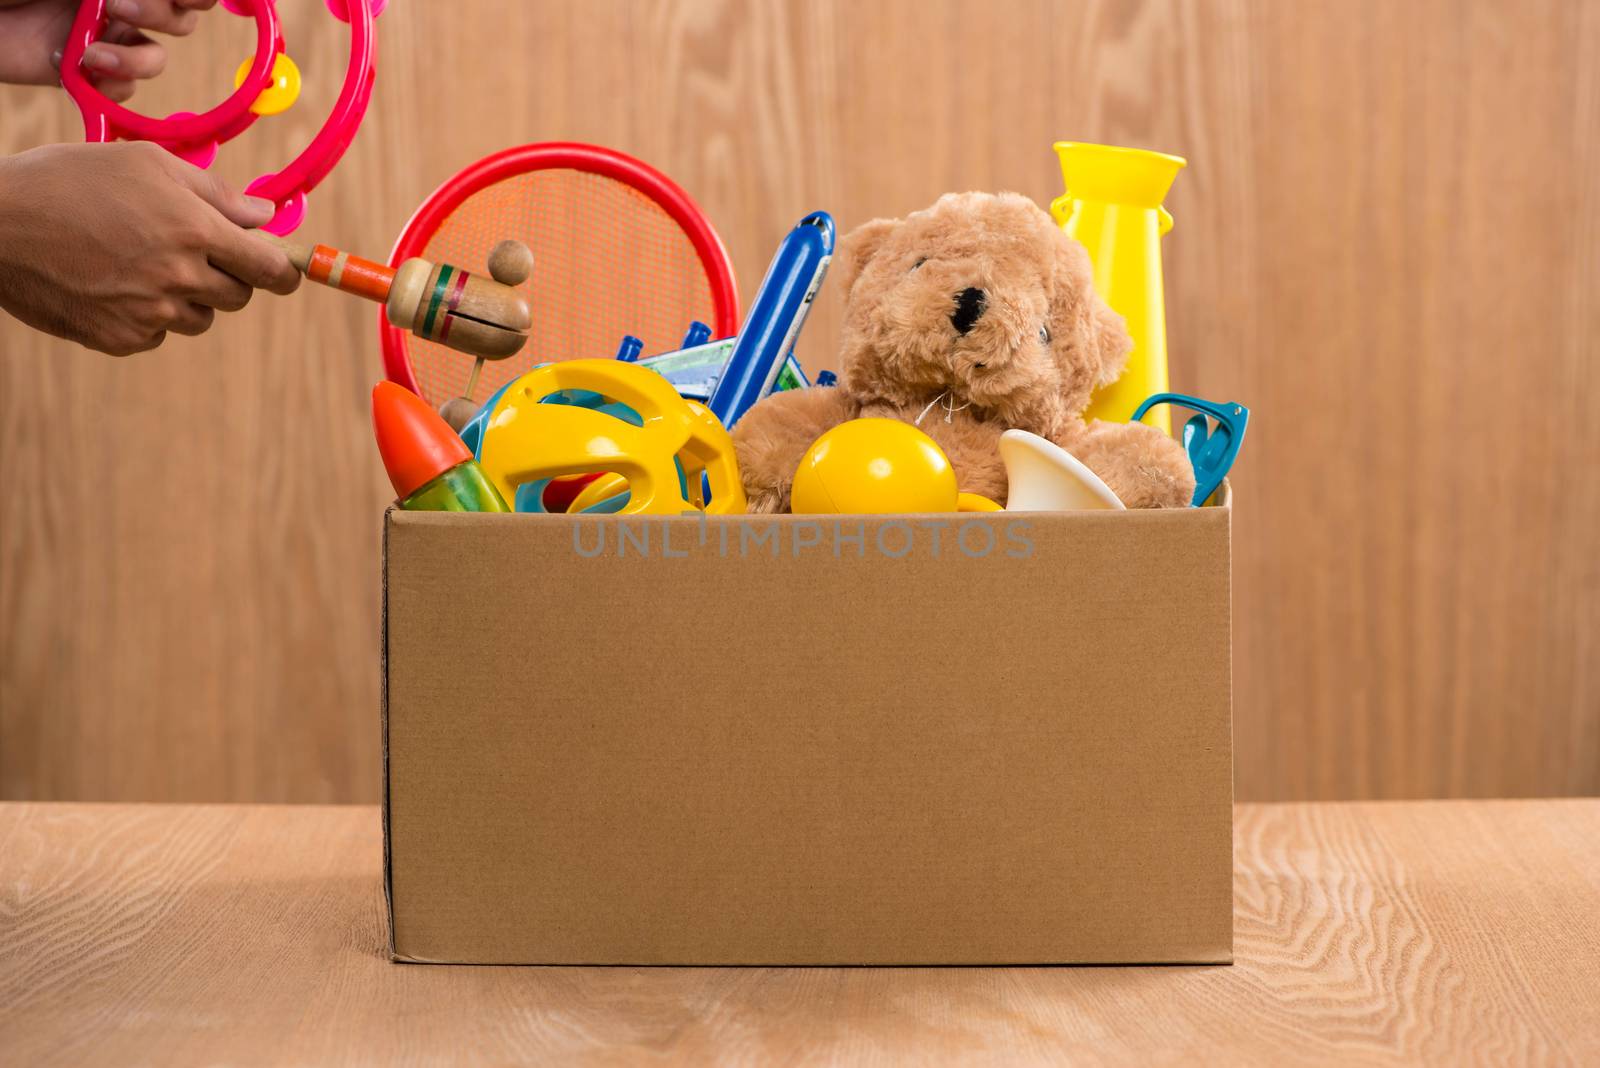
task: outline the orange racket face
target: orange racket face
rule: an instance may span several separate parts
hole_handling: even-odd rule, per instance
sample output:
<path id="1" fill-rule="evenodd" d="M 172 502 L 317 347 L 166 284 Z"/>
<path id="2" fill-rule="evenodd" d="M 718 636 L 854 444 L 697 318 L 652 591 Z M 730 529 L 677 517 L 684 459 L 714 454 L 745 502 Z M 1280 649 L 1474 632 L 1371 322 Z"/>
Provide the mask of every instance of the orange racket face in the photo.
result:
<path id="1" fill-rule="evenodd" d="M 537 364 L 568 359 L 614 356 L 625 334 L 641 338 L 645 355 L 678 348 L 691 321 L 704 321 L 718 338 L 737 332 L 737 299 L 731 266 L 718 236 L 693 201 L 668 179 L 631 157 L 588 145 L 546 144 L 507 150 L 472 166 L 436 191 L 412 219 L 390 259 L 393 264 L 415 256 L 485 275 L 488 252 L 507 237 L 524 242 L 534 254 L 533 273 L 519 288 L 528 296 L 532 319 L 528 342 L 511 358 L 485 362 L 469 395 L 477 403 Z M 472 357 L 382 323 L 384 355 L 388 375 L 435 406 L 467 392 L 475 363 Z"/>

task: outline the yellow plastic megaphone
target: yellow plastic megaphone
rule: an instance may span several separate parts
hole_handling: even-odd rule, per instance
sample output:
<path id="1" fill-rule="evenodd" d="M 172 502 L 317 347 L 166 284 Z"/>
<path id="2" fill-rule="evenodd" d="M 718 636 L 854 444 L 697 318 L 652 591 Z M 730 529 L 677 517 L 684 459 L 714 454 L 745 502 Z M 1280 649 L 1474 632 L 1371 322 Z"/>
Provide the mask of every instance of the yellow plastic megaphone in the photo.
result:
<path id="1" fill-rule="evenodd" d="M 1051 203 L 1051 214 L 1060 226 L 1084 245 L 1092 261 L 1095 289 L 1111 308 L 1123 316 L 1134 344 L 1125 372 L 1116 382 L 1099 390 L 1092 398 L 1087 417 L 1126 423 L 1144 398 L 1169 390 L 1160 237 L 1170 230 L 1174 220 L 1161 204 L 1179 170 L 1187 164 L 1183 158 L 1153 151 L 1071 142 L 1057 142 L 1054 147 L 1059 157 L 1066 191 Z M 1146 415 L 1144 421 L 1170 434 L 1170 417 L 1159 407 Z"/>

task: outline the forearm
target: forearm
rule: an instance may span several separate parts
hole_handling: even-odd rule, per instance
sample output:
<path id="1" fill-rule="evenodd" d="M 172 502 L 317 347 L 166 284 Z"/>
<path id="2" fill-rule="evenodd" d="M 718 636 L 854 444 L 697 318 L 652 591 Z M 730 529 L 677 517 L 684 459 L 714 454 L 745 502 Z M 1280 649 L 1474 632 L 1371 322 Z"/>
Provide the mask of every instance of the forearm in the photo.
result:
<path id="1" fill-rule="evenodd" d="M 46 146 L 0 158 L 0 309 L 32 328 L 60 336 L 72 333 L 72 310 L 65 302 L 52 299 L 52 285 L 40 270 L 40 241 L 48 241 L 48 234 L 41 234 L 39 224 L 50 217 L 50 205 L 41 202 L 41 192 L 27 177 L 50 152 L 53 146 Z"/>
<path id="2" fill-rule="evenodd" d="M 4 306 L 6 295 L 11 286 L 7 285 L 9 268 L 22 253 L 23 229 L 22 222 L 29 209 L 27 202 L 29 197 L 18 172 L 26 166 L 26 158 L 33 150 L 9 156 L 0 156 L 0 306 Z M 0 6 L 7 1 L 0 0 Z"/>

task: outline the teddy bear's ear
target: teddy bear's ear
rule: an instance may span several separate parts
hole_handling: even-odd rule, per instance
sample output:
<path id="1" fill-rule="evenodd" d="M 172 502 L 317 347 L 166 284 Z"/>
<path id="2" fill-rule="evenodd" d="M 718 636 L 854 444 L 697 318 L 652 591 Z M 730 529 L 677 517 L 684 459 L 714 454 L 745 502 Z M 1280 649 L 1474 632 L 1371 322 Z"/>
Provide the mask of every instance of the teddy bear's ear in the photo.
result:
<path id="1" fill-rule="evenodd" d="M 864 267 L 877 252 L 889 235 L 901 222 L 897 219 L 878 218 L 860 225 L 846 235 L 841 242 L 832 266 L 838 284 L 847 295 Z"/>

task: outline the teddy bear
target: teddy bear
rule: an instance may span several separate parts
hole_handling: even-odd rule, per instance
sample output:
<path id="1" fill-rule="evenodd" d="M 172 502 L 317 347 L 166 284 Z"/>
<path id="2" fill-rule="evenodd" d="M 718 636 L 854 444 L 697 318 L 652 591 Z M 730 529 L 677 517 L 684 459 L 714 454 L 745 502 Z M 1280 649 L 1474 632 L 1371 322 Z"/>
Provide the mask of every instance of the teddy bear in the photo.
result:
<path id="1" fill-rule="evenodd" d="M 1025 429 L 1053 441 L 1091 468 L 1129 507 L 1184 507 L 1196 489 L 1192 466 L 1179 443 L 1142 423 L 1086 422 L 1083 416 L 1093 390 L 1119 377 L 1132 344 L 1120 317 L 1095 293 L 1087 251 L 1030 199 L 1018 194 L 969 192 L 943 195 L 930 207 L 899 219 L 870 220 L 845 236 L 832 269 L 845 297 L 838 386 L 776 392 L 748 410 L 732 432 L 751 512 L 786 512 L 795 469 L 810 446 L 831 427 L 858 417 L 893 417 L 915 424 L 938 443 L 949 457 L 961 490 L 1005 502 L 1007 483 L 997 441 L 1005 429 Z"/>

